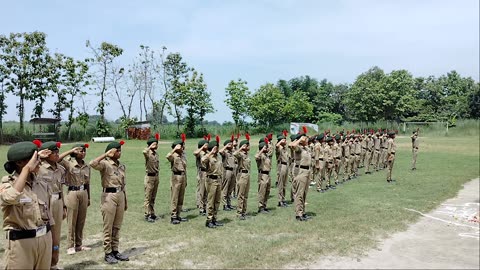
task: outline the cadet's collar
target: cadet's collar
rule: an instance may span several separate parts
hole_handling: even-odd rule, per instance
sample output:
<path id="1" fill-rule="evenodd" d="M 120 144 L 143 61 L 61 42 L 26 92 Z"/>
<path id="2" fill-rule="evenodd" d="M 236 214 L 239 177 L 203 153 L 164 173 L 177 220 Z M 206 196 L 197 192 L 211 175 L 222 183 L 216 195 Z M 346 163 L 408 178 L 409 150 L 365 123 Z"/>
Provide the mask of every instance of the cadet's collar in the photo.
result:
<path id="1" fill-rule="evenodd" d="M 57 170 L 55 169 L 59 167 L 57 166 L 52 166 L 48 161 L 44 160 L 43 159 L 41 163 L 43 167 L 48 169 Z"/>
<path id="2" fill-rule="evenodd" d="M 107 162 L 108 162 L 113 165 L 119 165 L 119 161 L 117 159 L 117 162 L 110 158 L 111 157 L 106 157 Z"/>

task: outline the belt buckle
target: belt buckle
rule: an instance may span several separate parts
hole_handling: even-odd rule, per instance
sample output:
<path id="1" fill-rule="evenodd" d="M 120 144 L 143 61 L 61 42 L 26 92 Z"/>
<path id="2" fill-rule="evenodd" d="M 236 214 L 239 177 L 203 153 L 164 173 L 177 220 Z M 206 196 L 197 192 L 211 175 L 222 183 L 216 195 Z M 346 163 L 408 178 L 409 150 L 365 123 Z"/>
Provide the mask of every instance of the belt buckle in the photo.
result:
<path id="1" fill-rule="evenodd" d="M 115 190 L 116 188 L 116 193 L 120 192 L 121 191 L 121 187 L 116 187 Z"/>
<path id="2" fill-rule="evenodd" d="M 36 233 L 35 237 L 40 237 L 46 235 L 47 231 L 47 227 L 44 225 L 42 226 L 41 226 L 36 229 Z"/>
<path id="3" fill-rule="evenodd" d="M 79 190 L 81 191 L 85 190 L 84 185 L 80 185 Z"/>
<path id="4" fill-rule="evenodd" d="M 60 197 L 61 196 L 57 193 L 55 193 L 51 195 L 52 199 L 54 200 L 58 200 Z"/>

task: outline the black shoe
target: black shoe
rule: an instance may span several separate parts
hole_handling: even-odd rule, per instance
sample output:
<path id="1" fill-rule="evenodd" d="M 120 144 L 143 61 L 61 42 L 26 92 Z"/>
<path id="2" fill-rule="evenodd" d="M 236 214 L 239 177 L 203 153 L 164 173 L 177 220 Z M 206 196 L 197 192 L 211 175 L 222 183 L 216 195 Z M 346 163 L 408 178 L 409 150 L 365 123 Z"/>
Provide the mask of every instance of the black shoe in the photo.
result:
<path id="1" fill-rule="evenodd" d="M 215 220 L 214 219 L 213 223 L 215 226 L 220 227 L 224 225 L 224 224 Z"/>
<path id="2" fill-rule="evenodd" d="M 202 209 L 201 211 L 200 209 L 199 215 L 205 216 L 206 214 L 206 210 Z"/>
<path id="3" fill-rule="evenodd" d="M 245 220 L 246 218 L 247 217 L 243 214 L 239 216 L 239 220 Z"/>
<path id="4" fill-rule="evenodd" d="M 187 218 L 183 218 L 179 216 L 177 218 L 178 221 L 182 222 L 186 222 L 189 220 Z"/>
<path id="5" fill-rule="evenodd" d="M 231 209 L 225 205 L 223 207 L 224 212 L 225 211 L 231 211 Z"/>
<path id="6" fill-rule="evenodd" d="M 211 228 L 216 228 L 215 224 L 213 222 L 209 221 L 206 222 L 206 227 Z"/>
<path id="7" fill-rule="evenodd" d="M 387 183 L 391 183 L 393 181 L 391 180 L 387 180 Z"/>
<path id="8" fill-rule="evenodd" d="M 129 261 L 129 258 L 126 256 L 117 251 L 113 251 L 112 253 L 117 260 L 120 261 Z"/>
<path id="9" fill-rule="evenodd" d="M 307 220 L 310 219 L 311 219 L 311 217 L 305 214 L 303 214 L 302 217 Z"/>
<path id="10" fill-rule="evenodd" d="M 180 224 L 180 221 L 178 219 L 174 218 L 172 218 L 170 223 L 175 225 Z"/>
<path id="11" fill-rule="evenodd" d="M 105 254 L 104 260 L 109 264 L 117 264 L 118 262 L 118 261 L 115 257 L 113 253 L 108 253 L 110 254 Z"/>
<path id="12" fill-rule="evenodd" d="M 307 219 L 301 216 L 296 216 L 296 220 L 299 221 L 307 221 Z"/>
<path id="13" fill-rule="evenodd" d="M 231 205 L 227 205 L 227 206 L 230 210 L 234 210 L 237 208 Z"/>
<path id="14" fill-rule="evenodd" d="M 271 212 L 267 209 L 265 208 L 259 208 L 258 213 L 264 213 L 265 214 Z"/>
<path id="15" fill-rule="evenodd" d="M 153 223 L 157 220 L 154 219 L 150 216 L 145 220 L 148 222 Z"/>
<path id="16" fill-rule="evenodd" d="M 329 186 L 329 189 L 333 189 L 333 190 L 337 188 L 334 186 Z"/>
<path id="17" fill-rule="evenodd" d="M 155 220 L 158 220 L 158 218 L 155 214 L 151 214 L 150 217 Z"/>

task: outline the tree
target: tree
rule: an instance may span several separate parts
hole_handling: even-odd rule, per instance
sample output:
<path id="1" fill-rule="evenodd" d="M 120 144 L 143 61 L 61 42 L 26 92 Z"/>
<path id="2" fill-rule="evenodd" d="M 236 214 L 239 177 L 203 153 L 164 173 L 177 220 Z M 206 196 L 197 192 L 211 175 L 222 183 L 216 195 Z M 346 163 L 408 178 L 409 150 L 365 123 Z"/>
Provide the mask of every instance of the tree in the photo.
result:
<path id="1" fill-rule="evenodd" d="M 31 100 L 39 96 L 44 95 L 48 85 L 46 79 L 48 76 L 48 60 L 49 54 L 46 45 L 46 37 L 45 33 L 39 32 L 33 32 L 31 33 L 11 33 L 8 37 L 4 35 L 0 35 L 0 61 L 4 64 L 6 68 L 5 72 L 8 79 L 4 80 L 6 91 L 18 97 L 19 101 L 16 106 L 19 118 L 19 130 L 22 135 L 24 131 L 24 115 L 25 101 Z"/>
<path id="2" fill-rule="evenodd" d="M 116 58 L 123 54 L 123 49 L 115 45 L 105 42 L 101 43 L 100 47 L 96 48 L 92 46 L 88 39 L 85 45 L 92 50 L 91 51 L 94 57 L 88 60 L 90 62 L 98 67 L 98 69 L 95 75 L 96 79 L 97 86 L 99 91 L 100 100 L 97 107 L 97 110 L 100 114 L 100 118 L 97 124 L 97 135 L 102 136 L 109 135 L 109 128 L 105 120 L 105 106 L 109 104 L 105 100 L 108 93 L 109 86 L 109 78 L 113 63 Z"/>
<path id="3" fill-rule="evenodd" d="M 307 94 L 300 91 L 298 91 L 293 93 L 287 100 L 283 108 L 281 108 L 281 111 L 287 121 L 300 122 L 306 122 L 312 119 L 314 106 L 308 100 Z"/>
<path id="4" fill-rule="evenodd" d="M 240 79 L 236 80 L 238 81 L 231 80 L 229 84 L 226 89 L 226 97 L 225 102 L 232 112 L 232 117 L 234 121 L 235 125 L 235 132 L 238 132 L 239 127 L 244 125 L 245 119 L 247 115 L 248 111 L 248 106 L 249 102 L 250 94 L 249 90 L 247 86 L 247 82 Z"/>
<path id="5" fill-rule="evenodd" d="M 249 105 L 249 114 L 258 124 L 263 126 L 269 128 L 276 124 L 283 122 L 283 115 L 281 111 L 284 106 L 285 102 L 285 97 L 281 91 L 277 87 L 270 83 L 261 86 L 253 95 L 250 100 Z"/>
<path id="6" fill-rule="evenodd" d="M 3 116 L 7 113 L 6 108 L 7 110 L 8 106 L 5 101 L 6 97 L 5 95 L 6 91 L 5 87 L 5 83 L 7 79 L 6 68 L 0 60 L 0 144 L 3 144 Z"/>
<path id="7" fill-rule="evenodd" d="M 332 107 L 331 112 L 343 116 L 345 119 L 346 109 L 345 101 L 348 91 L 350 90 L 350 86 L 346 84 L 337 84 L 339 85 L 334 85 L 333 90 L 331 94 L 332 103 Z"/>
<path id="8" fill-rule="evenodd" d="M 179 53 L 170 53 L 166 58 L 163 68 L 165 69 L 166 82 L 168 85 L 167 89 L 170 89 L 170 93 L 168 96 L 169 101 L 173 107 L 173 111 L 172 116 L 176 117 L 177 127 L 177 133 L 180 133 L 180 127 L 182 116 L 182 112 L 186 102 L 188 95 L 188 88 L 187 84 L 188 80 L 188 73 L 190 70 L 185 61 L 184 63 L 182 57 Z"/>
<path id="9" fill-rule="evenodd" d="M 480 83 L 474 83 L 474 85 L 473 89 L 469 95 L 468 97 L 469 113 L 470 117 L 477 119 L 479 119 L 480 117 Z"/>
<path id="10" fill-rule="evenodd" d="M 382 89 L 382 83 L 385 77 L 383 70 L 377 67 L 372 67 L 367 72 L 363 73 L 357 77 L 346 97 L 345 103 L 348 109 L 347 117 L 353 120 L 369 122 L 373 122 L 381 119 L 383 110 L 382 103 L 382 97 L 377 93 L 381 93 Z"/>
<path id="11" fill-rule="evenodd" d="M 203 74 L 199 75 L 197 71 L 193 70 L 191 77 L 188 82 L 188 92 L 187 99 L 185 103 L 187 110 L 186 122 L 185 129 L 185 133 L 190 137 L 195 137 L 195 128 L 198 121 L 202 126 L 202 133 L 204 133 L 203 122 L 206 114 L 209 113 L 214 112 L 214 108 L 211 99 L 211 94 L 207 90 L 207 86 L 203 79 Z"/>
<path id="12" fill-rule="evenodd" d="M 396 70 L 385 76 L 384 76 L 379 94 L 382 100 L 383 115 L 383 119 L 388 120 L 395 120 L 400 121 L 409 112 L 414 109 L 414 88 L 415 82 L 411 74 L 405 70 Z"/>

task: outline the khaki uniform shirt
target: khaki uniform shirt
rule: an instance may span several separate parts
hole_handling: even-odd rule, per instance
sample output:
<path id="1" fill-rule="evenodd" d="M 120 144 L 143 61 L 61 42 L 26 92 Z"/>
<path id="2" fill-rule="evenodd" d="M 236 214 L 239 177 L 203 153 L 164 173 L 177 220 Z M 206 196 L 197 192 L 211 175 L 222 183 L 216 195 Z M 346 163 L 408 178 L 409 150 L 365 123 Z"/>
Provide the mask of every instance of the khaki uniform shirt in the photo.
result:
<path id="1" fill-rule="evenodd" d="M 238 161 L 239 171 L 241 172 L 242 170 L 250 172 L 251 165 L 251 161 L 249 157 L 248 153 L 239 150 L 239 151 L 234 152 L 234 156 L 236 157 Z"/>
<path id="2" fill-rule="evenodd" d="M 373 136 L 374 146 L 374 150 L 379 151 L 380 149 L 380 138 L 376 136 Z"/>
<path id="3" fill-rule="evenodd" d="M 158 154 L 156 151 L 150 150 L 148 147 L 143 150 L 143 154 L 145 158 L 145 166 L 147 175 L 149 173 L 159 174 L 159 161 Z"/>
<path id="4" fill-rule="evenodd" d="M 52 193 L 62 193 L 63 191 L 62 186 L 65 182 L 66 176 L 66 170 L 63 166 L 58 163 L 56 164 L 56 168 L 45 161 L 42 161 L 39 167 L 39 170 L 37 174 L 37 180 L 44 181 L 49 184 Z"/>
<path id="5" fill-rule="evenodd" d="M 175 152 L 172 154 L 169 152 L 166 157 L 169 162 L 170 160 L 171 166 L 172 173 L 173 172 L 178 172 L 176 173 L 182 172 L 186 172 L 186 159 L 182 156 Z"/>
<path id="6" fill-rule="evenodd" d="M 334 143 L 333 148 L 334 152 L 333 154 L 335 159 L 340 160 L 342 156 L 342 149 L 338 143 Z"/>
<path id="7" fill-rule="evenodd" d="M 396 145 L 393 139 L 391 138 L 390 137 L 387 141 L 387 152 L 389 156 L 391 155 L 395 155 L 396 151 Z"/>
<path id="8" fill-rule="evenodd" d="M 362 148 L 361 144 L 357 139 L 357 142 L 356 140 L 354 144 L 355 146 L 355 153 L 356 155 L 360 155 L 362 150 Z"/>
<path id="9" fill-rule="evenodd" d="M 414 135 L 411 136 L 412 142 L 412 148 L 417 148 L 418 150 L 419 145 L 419 141 L 418 136 Z"/>
<path id="10" fill-rule="evenodd" d="M 288 150 L 286 146 L 278 145 L 280 146 L 276 147 L 276 151 L 277 163 L 288 163 L 289 158 L 289 154 Z"/>
<path id="11" fill-rule="evenodd" d="M 343 152 L 344 157 L 349 158 L 350 156 L 350 147 L 348 141 L 344 141 L 342 144 Z"/>
<path id="12" fill-rule="evenodd" d="M 296 165 L 300 166 L 304 166 L 308 167 L 311 166 L 311 155 L 308 150 L 308 146 L 303 146 L 297 145 L 299 146 L 295 147 L 294 152 L 296 163 Z"/>
<path id="13" fill-rule="evenodd" d="M 112 187 L 116 188 L 120 187 L 124 189 L 126 184 L 126 175 L 125 171 L 126 169 L 125 165 L 119 162 L 117 163 L 107 156 L 106 158 L 97 163 L 93 159 L 89 165 L 94 169 L 100 171 L 102 186 L 104 188 Z"/>
<path id="14" fill-rule="evenodd" d="M 261 152 L 257 152 L 257 154 L 255 154 L 255 158 L 257 162 L 257 166 L 259 171 L 264 171 L 269 172 L 271 169 L 271 160 L 269 154 L 268 156 L 268 151 L 267 153 Z"/>
<path id="15" fill-rule="evenodd" d="M 216 155 L 211 155 L 213 156 L 205 155 L 202 159 L 202 164 L 207 170 L 207 176 L 215 176 L 219 177 L 219 178 L 223 176 L 224 169 L 223 168 L 222 161 L 219 154 Z"/>
<path id="16" fill-rule="evenodd" d="M 234 158 L 233 153 L 231 150 L 225 149 L 225 151 L 223 152 L 218 152 L 221 154 L 223 162 L 223 166 L 226 168 L 230 168 L 234 169 L 235 165 L 235 156 Z"/>
<path id="17" fill-rule="evenodd" d="M 36 176 L 31 175 L 22 192 L 18 192 L 13 186 L 19 175 L 15 173 L 12 175 L 3 177 L 0 186 L 0 204 L 3 214 L 3 229 L 7 231 L 12 229 L 19 230 L 31 230 L 36 229 L 40 226 L 50 223 L 50 225 L 56 225 L 50 210 L 50 188 L 48 184 L 32 179 Z"/>
<path id="18" fill-rule="evenodd" d="M 60 163 L 66 170 L 67 172 L 65 180 L 65 184 L 69 186 L 75 186 L 77 187 L 85 184 L 89 184 L 90 182 L 91 168 L 85 162 L 80 165 L 74 157 L 68 157 L 63 159 Z"/>
<path id="19" fill-rule="evenodd" d="M 202 150 L 203 151 L 201 151 L 197 154 L 196 155 L 194 154 L 196 158 L 196 164 L 197 172 L 202 170 L 200 169 L 203 168 L 205 169 L 206 168 L 202 165 L 201 160 L 206 153 L 206 152 Z"/>

